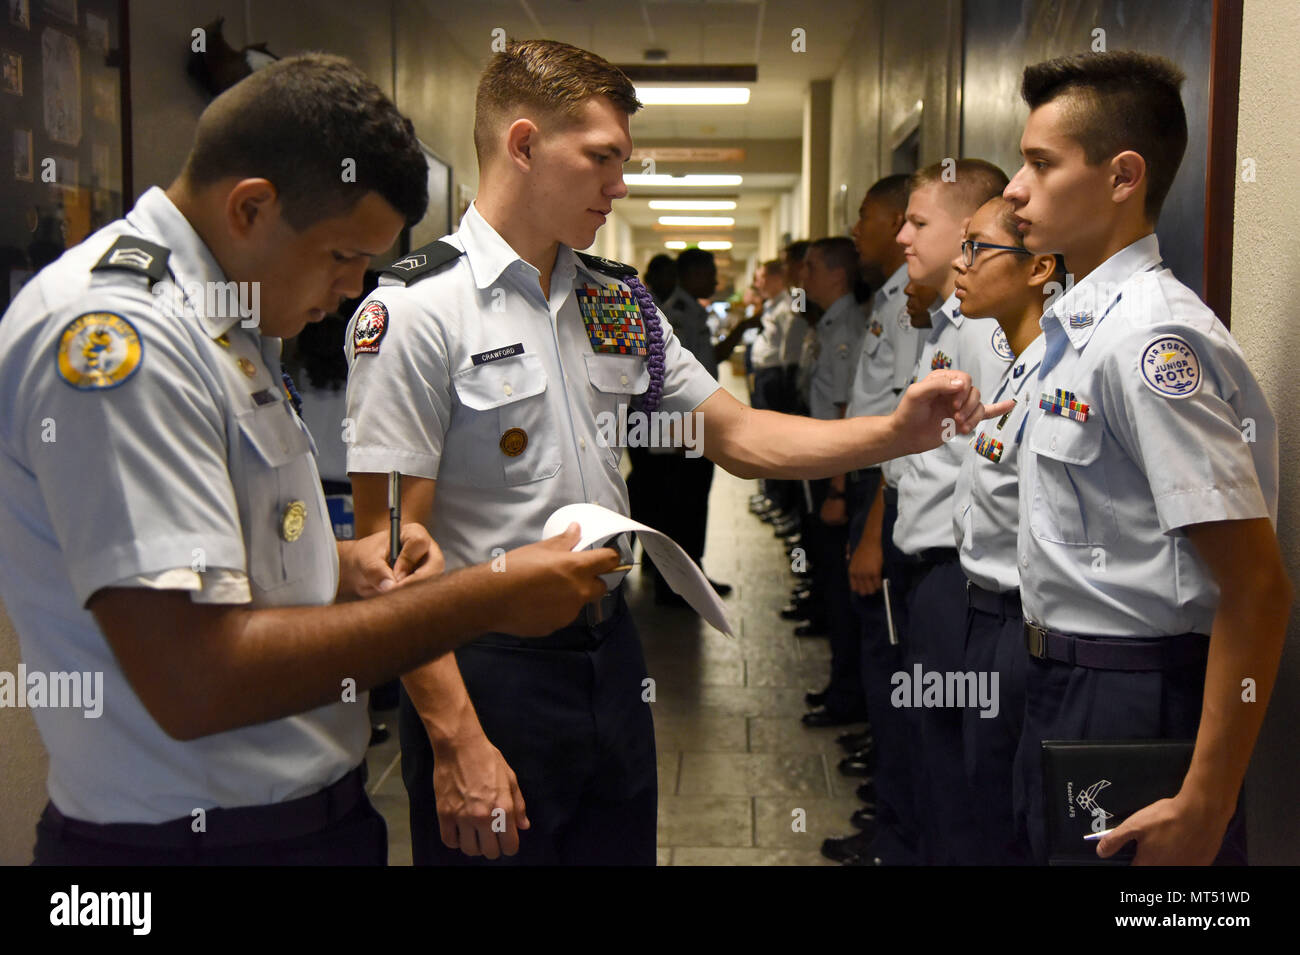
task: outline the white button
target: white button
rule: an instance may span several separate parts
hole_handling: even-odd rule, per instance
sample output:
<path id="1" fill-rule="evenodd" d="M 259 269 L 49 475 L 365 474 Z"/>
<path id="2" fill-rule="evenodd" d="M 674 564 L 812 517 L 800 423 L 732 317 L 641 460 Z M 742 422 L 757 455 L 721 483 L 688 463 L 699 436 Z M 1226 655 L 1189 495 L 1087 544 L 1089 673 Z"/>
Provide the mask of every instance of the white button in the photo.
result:
<path id="1" fill-rule="evenodd" d="M 512 387 L 509 383 L 505 384 L 503 389 L 505 394 L 508 396 L 512 394 Z"/>
<path id="2" fill-rule="evenodd" d="M 1022 555 L 1020 560 L 1022 567 L 1028 567 L 1028 559 L 1027 555 Z"/>
<path id="3" fill-rule="evenodd" d="M 620 380 L 621 384 L 627 385 L 629 381 L 628 376 L 624 374 L 625 375 L 621 375 Z"/>
<path id="4" fill-rule="evenodd" d="M 1057 448 L 1057 439 L 1054 435 L 1051 440 L 1050 445 L 1051 449 L 1054 450 Z"/>
<path id="5" fill-rule="evenodd" d="M 579 438 L 579 444 L 581 449 L 585 450 L 586 444 L 585 438 Z"/>

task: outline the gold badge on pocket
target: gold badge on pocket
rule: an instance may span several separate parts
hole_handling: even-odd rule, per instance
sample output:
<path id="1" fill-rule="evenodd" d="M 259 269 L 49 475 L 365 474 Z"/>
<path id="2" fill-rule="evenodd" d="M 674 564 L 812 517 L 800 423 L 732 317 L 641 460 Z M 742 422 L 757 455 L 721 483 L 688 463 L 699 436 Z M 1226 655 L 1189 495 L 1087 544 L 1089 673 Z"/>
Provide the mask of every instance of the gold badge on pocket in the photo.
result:
<path id="1" fill-rule="evenodd" d="M 506 455 L 512 457 L 519 456 L 526 448 L 528 439 L 525 430 L 518 428 L 511 428 L 502 435 L 499 444 L 501 451 Z"/>
<path id="2" fill-rule="evenodd" d="M 307 513 L 306 504 L 301 500 L 293 500 L 285 508 L 282 514 L 280 524 L 280 532 L 283 539 L 288 542 L 294 542 L 300 538 L 304 530 Z"/>

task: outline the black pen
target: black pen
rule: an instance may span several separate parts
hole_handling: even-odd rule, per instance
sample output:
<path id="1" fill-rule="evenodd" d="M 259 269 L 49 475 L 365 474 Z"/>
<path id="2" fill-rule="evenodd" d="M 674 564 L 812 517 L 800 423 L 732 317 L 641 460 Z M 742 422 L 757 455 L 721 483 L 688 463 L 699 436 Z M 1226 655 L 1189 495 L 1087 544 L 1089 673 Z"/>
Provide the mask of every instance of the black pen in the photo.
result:
<path id="1" fill-rule="evenodd" d="M 390 518 L 389 566 L 394 566 L 401 550 L 401 473 L 393 470 L 389 473 L 388 492 L 388 506 Z"/>

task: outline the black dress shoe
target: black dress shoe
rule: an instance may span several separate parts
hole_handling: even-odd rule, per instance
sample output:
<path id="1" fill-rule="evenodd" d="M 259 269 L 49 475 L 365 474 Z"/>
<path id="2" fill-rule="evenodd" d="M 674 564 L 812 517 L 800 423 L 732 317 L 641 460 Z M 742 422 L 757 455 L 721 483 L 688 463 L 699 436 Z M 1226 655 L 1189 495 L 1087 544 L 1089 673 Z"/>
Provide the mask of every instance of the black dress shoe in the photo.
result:
<path id="1" fill-rule="evenodd" d="M 389 739 L 391 734 L 386 725 L 382 723 L 377 724 L 372 724 L 372 732 L 370 737 L 369 746 L 379 745 Z"/>
<path id="2" fill-rule="evenodd" d="M 860 784 L 855 788 L 855 793 L 860 800 L 869 805 L 874 805 L 876 802 L 876 795 L 873 782 L 869 780 Z"/>
<path id="3" fill-rule="evenodd" d="M 850 836 L 841 838 L 829 838 L 824 840 L 821 847 L 823 856 L 837 862 L 848 863 L 852 860 L 864 857 L 870 858 L 870 845 L 874 832 L 862 831 Z"/>
<path id="4" fill-rule="evenodd" d="M 793 603 L 787 605 L 779 611 L 779 615 L 782 619 L 796 621 L 808 621 L 812 615 L 811 603 L 807 602 Z"/>
<path id="5" fill-rule="evenodd" d="M 864 807 L 855 811 L 850 818 L 850 823 L 856 828 L 860 830 L 873 830 L 876 824 L 876 813 L 874 805 Z"/>
<path id="6" fill-rule="evenodd" d="M 794 636 L 799 637 L 825 637 L 829 636 L 828 626 L 827 621 L 818 619 L 819 620 L 812 620 L 794 629 Z"/>
<path id="7" fill-rule="evenodd" d="M 865 747 L 872 742 L 873 738 L 870 730 L 859 732 L 853 732 L 842 734 L 836 738 L 836 743 L 848 752 L 853 753 Z"/>
<path id="8" fill-rule="evenodd" d="M 841 714 L 822 705 L 802 715 L 803 724 L 810 727 L 819 727 L 840 726 L 860 722 L 861 717 L 856 717 L 851 714 Z"/>
<path id="9" fill-rule="evenodd" d="M 860 758 L 855 754 L 841 760 L 838 764 L 838 768 L 841 774 L 849 777 L 870 778 L 874 772 L 874 757 Z"/>
<path id="10" fill-rule="evenodd" d="M 810 691 L 805 693 L 804 699 L 806 704 L 814 708 L 823 706 L 825 702 L 827 690 L 821 691 Z"/>
<path id="11" fill-rule="evenodd" d="M 725 597 L 732 593 L 733 589 L 732 585 L 708 579 L 711 586 L 720 597 Z"/>

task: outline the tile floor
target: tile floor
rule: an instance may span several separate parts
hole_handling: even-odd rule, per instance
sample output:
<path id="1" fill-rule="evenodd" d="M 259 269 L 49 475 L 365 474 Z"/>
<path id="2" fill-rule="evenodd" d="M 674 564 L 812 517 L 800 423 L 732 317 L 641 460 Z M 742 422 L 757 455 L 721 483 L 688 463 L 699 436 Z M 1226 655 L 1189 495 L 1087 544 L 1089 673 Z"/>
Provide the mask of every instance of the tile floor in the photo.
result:
<path id="1" fill-rule="evenodd" d="M 714 630 L 689 611 L 654 607 L 652 590 L 635 569 L 625 584 L 645 649 L 650 676 L 657 682 L 653 710 L 659 759 L 659 865 L 831 865 L 818 852 L 823 837 L 850 834 L 847 818 L 860 804 L 853 794 L 857 781 L 842 777 L 834 766 L 842 755 L 833 740 L 840 729 L 810 730 L 800 725 L 804 690 L 823 686 L 829 669 L 827 640 L 794 638 L 792 625 L 777 617 L 793 582 L 784 552 L 767 527 L 747 512 L 748 498 L 757 485 L 717 470 L 711 495 L 709 526 L 704 565 L 709 575 L 736 587 L 726 601 L 739 635 L 734 641 Z M 394 713 L 386 714 L 393 736 L 368 754 L 372 801 L 388 820 L 391 865 L 410 865 L 409 825 Z M 722 384 L 744 401 L 743 383 L 724 366 Z M 794 825 L 799 809 L 804 820 L 803 832 Z"/>

